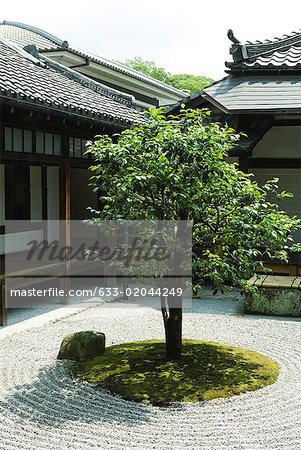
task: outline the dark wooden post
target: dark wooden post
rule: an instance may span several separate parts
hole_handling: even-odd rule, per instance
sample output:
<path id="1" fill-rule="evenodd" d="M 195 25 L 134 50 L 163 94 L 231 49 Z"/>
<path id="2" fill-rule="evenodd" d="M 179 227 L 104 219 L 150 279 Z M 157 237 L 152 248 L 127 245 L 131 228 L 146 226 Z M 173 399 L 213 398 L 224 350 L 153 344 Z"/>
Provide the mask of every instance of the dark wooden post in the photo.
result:
<path id="1" fill-rule="evenodd" d="M 0 256 L 0 326 L 2 326 L 6 324 L 6 313 L 7 315 L 6 306 L 6 291 L 5 268 L 5 254 L 1 255 Z M 0 141 L 0 164 L 2 164 L 3 163 L 2 158 L 4 146 L 4 138 L 2 137 Z M 4 105 L 0 104 L 0 119 L 2 122 L 3 118 L 3 106 Z M 5 228 L 4 226 L 0 226 L 0 235 L 5 233 Z M 5 253 L 5 248 L 4 251 Z"/>
<path id="2" fill-rule="evenodd" d="M 5 278 L 1 278 L 0 281 L 0 326 L 2 326 L 6 325 L 7 317 L 6 298 L 6 287 Z"/>
<path id="3" fill-rule="evenodd" d="M 70 207 L 70 165 L 68 160 L 62 165 L 60 167 L 60 241 L 62 245 L 67 247 L 71 245 L 71 240 Z M 60 289 L 63 289 L 67 294 L 70 288 L 70 261 L 65 261 L 64 268 L 62 272 L 62 276 L 60 279 Z M 69 297 L 64 297 L 63 303 L 67 304 L 69 301 Z"/>

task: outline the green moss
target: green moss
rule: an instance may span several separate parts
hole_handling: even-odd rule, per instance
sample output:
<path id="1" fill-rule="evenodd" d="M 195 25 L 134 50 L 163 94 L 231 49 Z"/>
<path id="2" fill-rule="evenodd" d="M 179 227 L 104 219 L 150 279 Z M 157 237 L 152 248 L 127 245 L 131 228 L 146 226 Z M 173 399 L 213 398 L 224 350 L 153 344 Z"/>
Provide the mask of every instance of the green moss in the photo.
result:
<path id="1" fill-rule="evenodd" d="M 205 401 L 220 397 L 228 397 L 248 391 L 258 389 L 275 382 L 279 372 L 279 366 L 272 360 L 254 351 L 246 349 L 233 347 L 218 343 L 188 340 L 183 341 L 183 352 L 181 360 L 175 361 L 165 359 L 165 342 L 153 340 L 123 344 L 108 347 L 104 354 L 92 360 L 75 364 L 71 370 L 76 377 L 91 383 L 96 387 L 104 388 L 127 399 L 139 402 L 148 401 L 154 405 L 161 406 L 167 405 L 172 402 L 188 402 Z"/>
<path id="2" fill-rule="evenodd" d="M 301 317 L 301 293 L 299 289 L 277 288 L 258 288 L 256 292 L 250 293 L 247 294 L 245 302 L 245 312 L 255 314 L 274 315 L 296 317 Z"/>

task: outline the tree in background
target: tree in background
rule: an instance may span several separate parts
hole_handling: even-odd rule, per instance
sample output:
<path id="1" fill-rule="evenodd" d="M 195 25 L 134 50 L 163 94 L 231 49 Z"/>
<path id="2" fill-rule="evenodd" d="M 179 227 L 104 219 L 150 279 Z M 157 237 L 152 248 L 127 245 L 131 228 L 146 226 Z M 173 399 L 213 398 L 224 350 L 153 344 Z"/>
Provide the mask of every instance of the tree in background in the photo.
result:
<path id="1" fill-rule="evenodd" d="M 155 63 L 151 61 L 145 60 L 140 57 L 135 57 L 131 59 L 128 59 L 122 63 L 124 65 L 128 67 L 143 73 L 149 76 L 165 83 L 167 83 L 168 78 L 172 75 L 163 68 L 157 67 Z"/>
<path id="2" fill-rule="evenodd" d="M 155 63 L 151 61 L 145 60 L 140 57 L 135 57 L 127 60 L 121 64 L 141 72 L 149 76 L 172 86 L 180 90 L 186 91 L 188 94 L 192 94 L 203 89 L 206 86 L 210 85 L 214 80 L 208 77 L 188 74 L 177 74 L 173 75 L 167 71 L 163 68 L 157 67 Z"/>
<path id="3" fill-rule="evenodd" d="M 162 108 L 149 110 L 149 120 L 121 133 L 115 144 L 109 136 L 98 136 L 98 140 L 89 148 L 96 161 L 91 169 L 93 174 L 91 184 L 101 199 L 102 209 L 95 215 L 101 219 L 193 220 L 194 257 L 193 268 L 195 287 L 202 285 L 206 281 L 211 280 L 217 289 L 222 289 L 226 286 L 245 286 L 248 279 L 253 276 L 265 257 L 287 261 L 289 249 L 293 244 L 292 232 L 300 227 L 300 221 L 295 217 L 291 218 L 269 199 L 272 193 L 279 199 L 291 196 L 285 192 L 277 194 L 277 181 L 270 181 L 260 188 L 252 179 L 252 175 L 240 172 L 235 164 L 229 164 L 225 159 L 230 149 L 237 145 L 239 137 L 232 128 L 210 121 L 210 112 L 206 110 L 182 110 L 178 116 L 165 117 Z M 170 308 L 162 309 L 166 340 L 166 353 L 169 358 L 180 358 L 182 337 L 182 307 Z"/>
<path id="4" fill-rule="evenodd" d="M 208 77 L 203 76 L 199 76 L 188 74 L 178 74 L 174 75 L 171 75 L 168 79 L 167 83 L 176 88 L 180 90 L 188 92 L 190 94 L 192 94 L 203 89 L 214 82 L 214 80 Z"/>

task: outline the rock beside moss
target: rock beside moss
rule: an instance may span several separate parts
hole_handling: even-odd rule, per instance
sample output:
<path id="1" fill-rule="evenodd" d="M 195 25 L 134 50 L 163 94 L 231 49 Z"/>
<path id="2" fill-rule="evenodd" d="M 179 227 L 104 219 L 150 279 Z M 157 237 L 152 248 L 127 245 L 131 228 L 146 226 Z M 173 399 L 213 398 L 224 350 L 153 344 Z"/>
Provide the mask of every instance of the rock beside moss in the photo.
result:
<path id="1" fill-rule="evenodd" d="M 105 352 L 105 337 L 104 333 L 92 331 L 83 331 L 68 335 L 63 339 L 57 359 L 66 359 L 78 361 L 80 362 L 88 360 L 100 355 Z"/>

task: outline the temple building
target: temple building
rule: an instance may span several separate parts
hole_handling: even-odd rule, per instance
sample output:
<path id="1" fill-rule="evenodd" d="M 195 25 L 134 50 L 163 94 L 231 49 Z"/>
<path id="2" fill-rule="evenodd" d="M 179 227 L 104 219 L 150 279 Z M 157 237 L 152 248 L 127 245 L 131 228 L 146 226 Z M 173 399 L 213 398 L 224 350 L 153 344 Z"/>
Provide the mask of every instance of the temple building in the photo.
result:
<path id="1" fill-rule="evenodd" d="M 301 216 L 301 31 L 270 40 L 241 43 L 229 29 L 228 36 L 232 43 L 230 50 L 232 61 L 226 63 L 226 76 L 200 92 L 181 101 L 174 108 L 169 108 L 169 112 L 176 113 L 181 103 L 185 103 L 188 108 L 210 108 L 214 119 L 226 122 L 238 131 L 244 132 L 248 137 L 242 139 L 239 148 L 232 152 L 230 160 L 238 162 L 240 169 L 255 175 L 255 179 L 261 184 L 272 178 L 279 177 L 279 188 L 293 193 L 295 198 L 281 201 L 281 207 L 289 213 Z M 296 254 L 291 256 L 290 265 L 273 264 L 274 273 L 289 273 L 293 275 L 301 274 L 301 255 Z M 301 237 L 299 232 L 297 238 Z"/>

